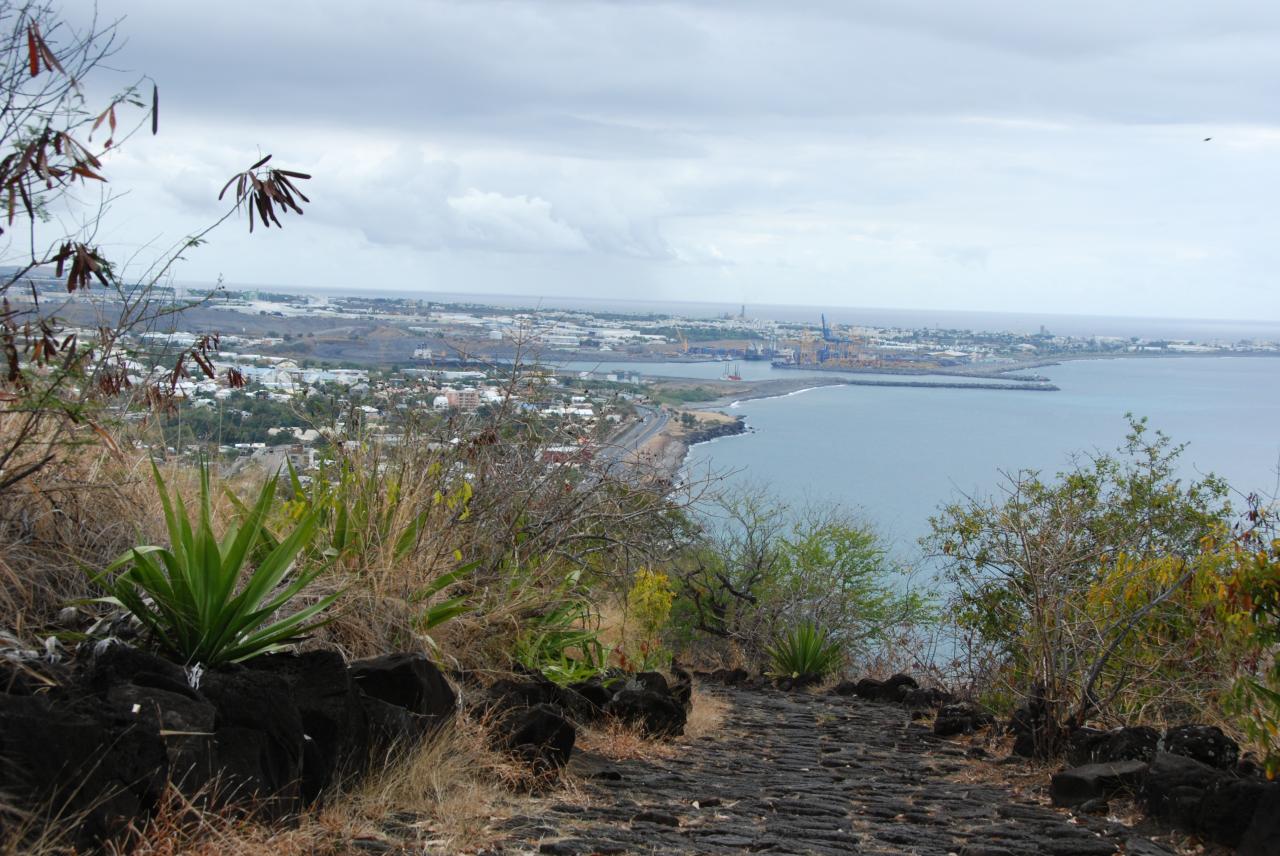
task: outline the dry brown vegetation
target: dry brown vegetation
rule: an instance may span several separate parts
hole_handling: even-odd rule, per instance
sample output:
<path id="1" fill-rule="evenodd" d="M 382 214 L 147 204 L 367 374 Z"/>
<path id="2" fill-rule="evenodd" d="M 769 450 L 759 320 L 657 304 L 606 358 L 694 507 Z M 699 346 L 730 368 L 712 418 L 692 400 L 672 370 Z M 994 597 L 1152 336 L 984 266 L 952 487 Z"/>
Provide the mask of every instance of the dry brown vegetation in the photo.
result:
<path id="1" fill-rule="evenodd" d="M 171 788 L 162 810 L 129 839 L 115 846 L 115 853 L 148 856 L 234 854 L 238 856 L 351 853 L 361 842 L 378 843 L 419 852 L 444 853 L 471 852 L 496 839 L 495 823 L 508 816 L 518 797 L 507 784 L 522 775 L 519 769 L 487 748 L 482 728 L 465 721 L 452 724 L 408 756 L 289 823 L 258 823 L 252 818 L 202 809 Z"/>
<path id="2" fill-rule="evenodd" d="M 663 483 L 611 473 L 548 468 L 536 455 L 541 439 L 514 434 L 498 442 L 498 427 L 449 425 L 441 433 L 468 430 L 473 442 L 449 445 L 426 433 L 391 450 L 371 442 L 347 449 L 342 463 L 352 475 L 338 501 L 355 510 L 343 535 L 350 541 L 321 579 L 296 600 L 301 605 L 340 590 L 332 620 L 305 645 L 336 647 L 352 658 L 395 650 L 427 650 L 443 664 L 496 673 L 510 670 L 516 643 L 540 617 L 565 602 L 615 603 L 631 568 L 662 559 L 676 525 Z M 487 748 L 482 725 L 462 720 L 428 745 L 288 824 L 262 824 L 249 817 L 199 809 L 174 791 L 158 814 L 117 847 L 121 853 L 343 853 L 354 839 L 406 839 L 428 852 L 466 852 L 495 837 L 494 825 L 530 787 L 519 770 Z M 134 545 L 168 542 L 143 434 L 117 435 L 110 450 L 93 444 L 79 447 L 18 485 L 0 512 L 0 572 L 4 579 L 0 621 L 24 647 L 36 648 L 55 635 L 71 648 L 96 618 L 110 615 L 112 607 L 89 600 L 98 595 L 91 576 Z M 266 474 L 251 466 L 214 479 L 215 517 L 228 521 L 238 513 L 229 495 L 248 496 Z M 192 502 L 199 492 L 198 477 L 190 464 L 160 462 L 167 483 Z M 53 822 L 45 835 L 21 835 L 0 853 L 61 853 Z M 465 595 L 467 610 L 441 626 L 424 627 L 423 615 L 435 602 Z M 426 599 L 417 596 L 437 579 L 467 566 L 467 572 Z M 290 504 L 311 500 L 305 495 L 283 496 L 274 526 L 287 527 Z M 330 516 L 320 542 L 334 543 L 339 524 Z M 622 616 L 614 611 L 608 633 L 622 634 Z M 31 818 L 22 833 L 45 826 L 47 819 Z M 63 612 L 70 602 L 77 604 L 74 618 Z"/>

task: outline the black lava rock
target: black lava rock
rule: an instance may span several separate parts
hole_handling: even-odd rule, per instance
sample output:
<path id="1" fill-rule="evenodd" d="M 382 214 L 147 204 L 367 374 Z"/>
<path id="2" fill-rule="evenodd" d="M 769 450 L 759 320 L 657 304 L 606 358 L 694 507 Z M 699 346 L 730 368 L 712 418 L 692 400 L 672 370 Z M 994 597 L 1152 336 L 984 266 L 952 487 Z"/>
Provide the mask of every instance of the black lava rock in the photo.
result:
<path id="1" fill-rule="evenodd" d="M 1280 851 L 1280 783 L 1270 783 L 1257 801 L 1251 822 L 1244 830 L 1237 849 L 1237 856 L 1272 856 Z"/>
<path id="2" fill-rule="evenodd" d="M 425 655 L 412 653 L 394 653 L 354 662 L 350 666 L 350 673 L 356 684 L 367 695 L 406 709 L 415 714 L 439 718 L 442 722 L 453 716 L 457 706 L 457 697 L 444 675 Z"/>
<path id="3" fill-rule="evenodd" d="M 491 684 L 479 701 L 480 708 L 491 715 L 495 711 L 499 714 L 509 709 L 547 705 L 557 708 L 561 714 L 578 723 L 588 723 L 600 718 L 602 709 L 572 688 L 561 687 L 540 674 L 535 673 L 522 680 L 501 679 Z M 606 683 L 601 685 L 605 692 L 613 692 L 612 684 Z"/>
<path id="4" fill-rule="evenodd" d="M 498 721 L 494 733 L 494 739 L 499 748 L 523 761 L 539 777 L 550 777 L 568 764 L 576 739 L 576 729 L 551 705 L 539 704 L 533 707 L 514 709 Z"/>
<path id="5" fill-rule="evenodd" d="M 689 672 L 673 662 L 671 668 L 673 679 L 669 688 L 673 699 L 685 709 L 686 713 L 692 712 L 692 701 L 693 683 L 692 676 Z"/>
<path id="6" fill-rule="evenodd" d="M 802 689 L 820 684 L 823 679 L 822 675 L 814 673 L 808 673 L 804 674 L 778 677 L 774 681 L 774 685 L 779 689 L 785 691 L 793 691 Z"/>
<path id="7" fill-rule="evenodd" d="M 1164 751 L 1174 754 L 1189 757 L 1215 768 L 1225 770 L 1235 767 L 1239 757 L 1239 749 L 1237 744 L 1216 726 L 1200 725 L 1182 725 L 1167 730 L 1164 739 Z"/>
<path id="8" fill-rule="evenodd" d="M 276 675 L 288 685 L 292 700 L 298 709 L 304 732 L 303 797 L 309 803 L 317 799 L 324 790 L 344 775 L 362 772 L 368 758 L 370 746 L 369 724 L 361 696 L 341 655 L 332 651 L 314 651 L 301 654 L 272 654 L 253 659 L 248 665 L 251 669 Z"/>
<path id="9" fill-rule="evenodd" d="M 728 686 L 736 686 L 745 683 L 750 678 L 750 674 L 745 669 L 739 668 L 733 669 L 717 669 L 711 672 L 707 677 L 708 680 Z"/>
<path id="10" fill-rule="evenodd" d="M 1068 758 L 1071 764 L 1079 765 L 1131 760 L 1150 762 L 1158 750 L 1161 735 L 1155 729 L 1145 726 L 1133 726 L 1104 731 L 1087 728 L 1077 728 L 1068 736 Z"/>
<path id="11" fill-rule="evenodd" d="M 1051 715 L 1044 699 L 1037 695 L 1028 700 L 1025 704 L 1014 712 L 1007 726 L 1007 731 L 1016 737 L 1012 749 L 1014 755 L 1030 758 L 1052 758 L 1063 746 L 1067 737 L 1066 731 Z"/>
<path id="12" fill-rule="evenodd" d="M 946 705 L 940 709 L 935 719 L 933 730 L 936 735 L 944 737 L 962 734 L 971 734 L 994 723 L 994 717 L 989 713 L 968 702 L 961 702 Z"/>
<path id="13" fill-rule="evenodd" d="M 617 688 L 616 686 L 607 686 L 601 677 L 597 676 L 586 681 L 570 684 L 568 688 L 583 698 L 591 707 L 592 720 L 603 715 L 603 709 L 612 698 Z"/>
<path id="14" fill-rule="evenodd" d="M 863 678 L 854 684 L 853 694 L 860 698 L 868 700 L 880 700 L 883 686 L 883 682 L 870 678 Z"/>
<path id="15" fill-rule="evenodd" d="M 1264 781 L 1255 779 L 1244 780 L 1224 777 L 1215 781 L 1206 788 L 1201 798 L 1194 821 L 1194 829 L 1208 839 L 1232 847 L 1237 847 L 1254 818 L 1256 809 L 1265 793 L 1273 787 Z"/>
<path id="16" fill-rule="evenodd" d="M 71 671 L 64 665 L 43 660 L 13 660 L 0 657 L 0 692 L 16 695 L 30 695 L 67 684 L 71 678 Z"/>
<path id="17" fill-rule="evenodd" d="M 110 687 L 105 696 L 106 707 L 121 717 L 133 715 L 162 738 L 166 749 L 169 779 L 185 793 L 193 796 L 206 784 L 213 772 L 213 738 L 216 720 L 216 708 L 201 696 L 127 683 Z"/>
<path id="18" fill-rule="evenodd" d="M 616 693 L 605 708 L 605 714 L 628 724 L 639 725 L 647 735 L 657 737 L 672 737 L 682 735 L 687 717 L 684 707 L 671 697 L 648 689 L 628 687 Z"/>
<path id="19" fill-rule="evenodd" d="M 1200 802 L 1206 790 L 1219 781 L 1227 777 L 1225 773 L 1186 756 L 1160 752 L 1155 756 L 1141 785 L 1138 796 L 1147 813 L 1157 818 L 1189 826 L 1197 816 Z"/>
<path id="20" fill-rule="evenodd" d="M 885 681 L 879 689 L 879 700 L 894 703 L 900 703 L 904 701 L 908 693 L 919 688 L 918 683 L 910 676 L 903 674 L 895 674 Z"/>
<path id="21" fill-rule="evenodd" d="M 199 694 L 191 685 L 186 670 L 181 666 L 155 655 L 121 644 L 114 644 L 108 646 L 90 660 L 77 681 L 79 686 L 97 694 L 104 694 L 113 687 L 125 684 L 161 689 L 198 698 Z"/>
<path id="22" fill-rule="evenodd" d="M 922 710 L 940 708 L 953 702 L 954 698 L 950 693 L 938 688 L 919 688 L 909 690 L 900 702 L 909 708 Z"/>
<path id="23" fill-rule="evenodd" d="M 1133 760 L 1089 764 L 1060 772 L 1052 776 L 1050 788 L 1051 799 L 1054 805 L 1064 807 L 1078 806 L 1093 800 L 1105 799 L 1120 791 L 1135 791 L 1147 772 L 1148 766 L 1145 762 Z"/>
<path id="24" fill-rule="evenodd" d="M 52 806 L 77 821 L 70 830 L 73 845 L 86 850 L 125 829 L 135 819 L 153 810 L 162 794 L 168 771 L 168 759 L 163 741 L 144 716 L 120 715 L 83 703 L 53 705 L 45 696 L 0 695 L 0 791 L 39 811 Z"/>
<path id="25" fill-rule="evenodd" d="M 200 691 L 218 710 L 214 739 L 216 768 L 210 772 L 218 776 L 220 801 L 240 802 L 250 800 L 258 803 L 258 809 L 270 817 L 297 812 L 302 806 L 301 784 L 305 735 L 299 710 L 292 697 L 289 684 L 279 676 L 240 667 L 208 672 L 202 678 Z"/>

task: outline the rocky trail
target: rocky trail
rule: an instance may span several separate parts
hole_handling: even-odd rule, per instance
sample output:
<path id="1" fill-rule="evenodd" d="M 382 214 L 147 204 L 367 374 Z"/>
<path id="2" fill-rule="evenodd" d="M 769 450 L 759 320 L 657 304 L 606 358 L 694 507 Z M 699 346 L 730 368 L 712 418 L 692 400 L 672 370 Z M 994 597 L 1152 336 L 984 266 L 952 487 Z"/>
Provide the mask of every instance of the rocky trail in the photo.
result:
<path id="1" fill-rule="evenodd" d="M 724 722 L 716 735 L 683 742 L 671 758 L 613 761 L 588 752 L 576 753 L 569 769 L 582 784 L 576 799 L 549 799 L 534 813 L 505 822 L 509 839 L 494 852 L 565 854 L 764 853 L 813 854 L 959 854 L 963 856 L 1098 856 L 1120 852 L 1157 856 L 1172 852 L 1118 823 L 1087 815 L 1075 817 L 997 784 L 973 781 L 978 764 L 964 745 L 937 737 L 901 706 L 814 694 L 716 688 L 709 690 L 729 703 Z"/>

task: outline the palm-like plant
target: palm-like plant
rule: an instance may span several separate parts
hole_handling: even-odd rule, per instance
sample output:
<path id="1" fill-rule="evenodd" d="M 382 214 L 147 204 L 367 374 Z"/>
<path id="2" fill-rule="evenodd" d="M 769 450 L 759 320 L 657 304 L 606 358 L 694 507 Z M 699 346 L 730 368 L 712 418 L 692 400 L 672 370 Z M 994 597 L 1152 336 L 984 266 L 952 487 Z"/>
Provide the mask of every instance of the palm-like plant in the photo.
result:
<path id="1" fill-rule="evenodd" d="M 336 593 L 278 619 L 275 615 L 324 571 L 321 564 L 299 573 L 295 561 L 315 536 L 318 520 L 314 513 L 304 514 L 287 536 L 277 540 L 245 578 L 245 569 L 259 543 L 276 491 L 278 476 L 266 480 L 254 504 L 218 538 L 212 520 L 209 466 L 201 465 L 200 507 L 194 523 L 180 495 L 171 495 L 154 461 L 153 471 L 170 537 L 170 547 L 146 546 L 133 548 L 107 567 L 99 578 L 112 595 L 104 600 L 122 605 L 138 618 L 165 651 L 185 663 L 209 666 L 244 660 L 291 644 L 325 622 L 312 620 L 335 601 Z"/>
<path id="2" fill-rule="evenodd" d="M 766 652 L 771 660 L 772 674 L 781 677 L 798 677 L 804 675 L 816 675 L 823 676 L 835 671 L 843 659 L 843 648 L 837 640 L 833 640 L 829 631 L 812 622 L 802 622 L 779 636 Z"/>

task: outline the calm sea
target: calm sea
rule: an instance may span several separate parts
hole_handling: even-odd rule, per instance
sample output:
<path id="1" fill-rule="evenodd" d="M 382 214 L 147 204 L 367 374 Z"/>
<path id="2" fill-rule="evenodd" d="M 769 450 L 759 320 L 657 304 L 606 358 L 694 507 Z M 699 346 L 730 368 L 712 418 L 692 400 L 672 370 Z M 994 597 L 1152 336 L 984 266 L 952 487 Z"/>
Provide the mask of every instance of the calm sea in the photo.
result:
<path id="1" fill-rule="evenodd" d="M 928 519 L 940 504 L 964 494 L 990 494 L 1000 483 L 1001 472 L 1028 468 L 1054 472 L 1066 465 L 1070 453 L 1115 449 L 1125 438 L 1125 412 L 1148 417 L 1151 426 L 1188 445 L 1181 462 L 1184 477 L 1213 472 L 1226 478 L 1237 491 L 1276 494 L 1280 443 L 1280 359 L 1240 357 L 1079 361 L 1038 369 L 1062 388 L 1055 393 L 941 389 L 826 387 L 778 398 L 743 401 L 732 410 L 745 416 L 754 433 L 695 446 L 688 459 L 691 472 L 722 472 L 731 482 L 772 493 L 790 502 L 838 503 L 857 510 L 893 543 L 903 559 L 917 554 L 916 540 L 928 531 Z M 695 366 L 699 374 L 713 367 Z"/>

